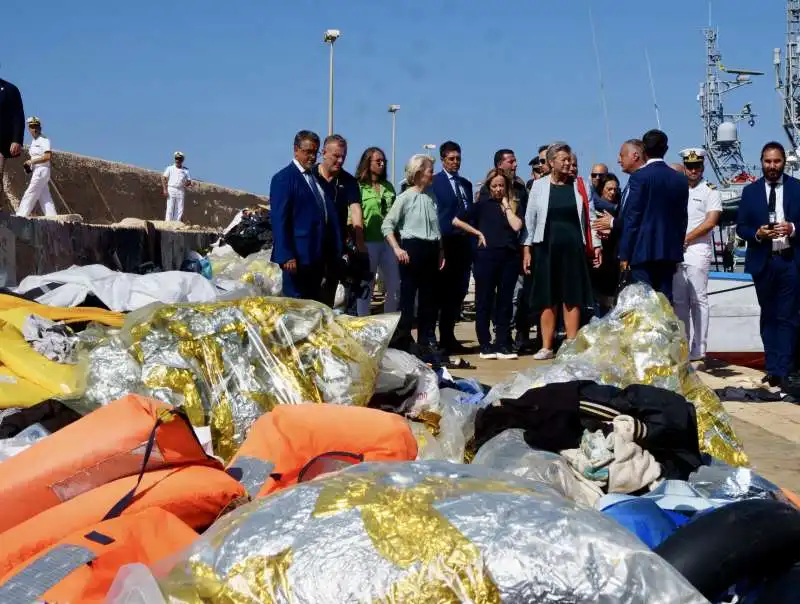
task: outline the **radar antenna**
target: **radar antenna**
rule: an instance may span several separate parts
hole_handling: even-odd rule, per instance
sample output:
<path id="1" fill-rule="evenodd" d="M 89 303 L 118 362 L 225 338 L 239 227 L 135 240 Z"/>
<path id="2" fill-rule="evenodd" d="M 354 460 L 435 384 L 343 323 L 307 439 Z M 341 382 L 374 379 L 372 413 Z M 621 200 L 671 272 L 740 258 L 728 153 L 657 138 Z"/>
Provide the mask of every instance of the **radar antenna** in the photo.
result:
<path id="1" fill-rule="evenodd" d="M 782 100 L 783 126 L 789 141 L 791 149 L 788 159 L 789 167 L 793 170 L 797 170 L 800 166 L 797 158 L 798 148 L 800 148 L 800 0 L 786 0 L 786 21 L 787 25 L 786 42 L 786 56 L 782 67 L 781 51 L 778 47 L 774 51 L 774 63 L 776 75 L 776 88 Z"/>
<path id="2" fill-rule="evenodd" d="M 707 55 L 706 78 L 702 85 L 698 96 L 705 133 L 705 142 L 703 146 L 720 185 L 738 184 L 755 180 L 750 174 L 750 168 L 745 162 L 737 132 L 737 123 L 746 120 L 751 127 L 755 124 L 756 115 L 748 102 L 738 113 L 725 113 L 722 101 L 722 95 L 752 83 L 751 76 L 763 75 L 756 71 L 724 68 L 721 62 L 722 57 L 717 45 L 717 31 L 710 27 L 703 30 L 705 38 Z M 722 74 L 734 75 L 734 79 L 730 79 Z"/>

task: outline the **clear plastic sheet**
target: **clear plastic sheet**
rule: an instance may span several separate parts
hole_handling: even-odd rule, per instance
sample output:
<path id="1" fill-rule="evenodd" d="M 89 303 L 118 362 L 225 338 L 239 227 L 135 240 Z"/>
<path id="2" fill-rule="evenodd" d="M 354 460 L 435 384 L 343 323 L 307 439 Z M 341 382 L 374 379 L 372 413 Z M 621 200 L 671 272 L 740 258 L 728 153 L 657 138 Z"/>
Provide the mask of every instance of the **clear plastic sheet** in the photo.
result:
<path id="1" fill-rule="evenodd" d="M 400 392 L 408 390 L 409 395 L 405 402 L 401 411 L 412 417 L 423 419 L 427 417 L 436 424 L 441 416 L 440 394 L 437 375 L 431 368 L 416 357 L 408 353 L 390 348 L 385 351 L 382 358 L 378 377 L 375 389 L 376 393 Z"/>
<path id="2" fill-rule="evenodd" d="M 592 507 L 604 493 L 600 488 L 576 477 L 567 460 L 558 454 L 531 448 L 524 440 L 524 429 L 510 429 L 502 432 L 485 443 L 478 451 L 471 464 L 483 466 L 491 470 L 507 472 L 519 477 L 547 484 L 569 500 Z"/>
<path id="3" fill-rule="evenodd" d="M 645 284 L 632 284 L 621 292 L 616 306 L 602 319 L 593 318 L 589 324 L 580 330 L 576 339 L 562 346 L 553 364 L 531 368 L 492 388 L 485 400 L 490 403 L 505 398 L 517 398 L 529 389 L 551 383 L 585 379 L 622 388 L 634 383 L 648 384 L 677 392 L 696 406 L 700 449 L 734 466 L 748 465 L 748 458 L 730 423 L 730 418 L 715 393 L 703 383 L 688 362 L 688 349 L 684 330 L 667 300 Z"/>
<path id="4" fill-rule="evenodd" d="M 160 565 L 154 573 L 164 596 L 170 603 L 334 603 L 365 602 L 406 603 L 429 602 L 521 603 L 542 602 L 647 602 L 651 604 L 701 603 L 707 601 L 673 568 L 612 519 L 599 512 L 570 503 L 548 486 L 476 466 L 431 461 L 385 464 L 361 464 L 249 503 L 220 519 L 183 554 Z"/>
<path id="5" fill-rule="evenodd" d="M 378 363 L 400 318 L 396 314 L 359 318 L 335 315 L 327 306 L 315 302 L 283 298 L 255 297 L 211 304 L 155 305 L 131 314 L 119 334 L 97 345 L 88 355 L 87 391 L 82 402 L 89 407 L 107 404 L 124 392 L 137 392 L 184 408 L 194 426 L 211 426 L 215 453 L 228 460 L 244 439 L 252 422 L 278 404 L 322 403 L 366 405 L 371 397 L 378 372 Z"/>
<path id="6" fill-rule="evenodd" d="M 255 295 L 279 297 L 282 293 L 282 272 L 279 266 L 271 262 L 271 250 L 262 250 L 243 258 L 231 249 L 229 253 L 223 254 L 213 254 L 208 256 L 212 269 L 212 283 L 222 290 L 228 292 L 238 290 L 245 286 Z"/>
<path id="7" fill-rule="evenodd" d="M 40 423 L 34 423 L 24 429 L 12 438 L 0 439 L 0 462 L 19 453 L 50 434 Z"/>

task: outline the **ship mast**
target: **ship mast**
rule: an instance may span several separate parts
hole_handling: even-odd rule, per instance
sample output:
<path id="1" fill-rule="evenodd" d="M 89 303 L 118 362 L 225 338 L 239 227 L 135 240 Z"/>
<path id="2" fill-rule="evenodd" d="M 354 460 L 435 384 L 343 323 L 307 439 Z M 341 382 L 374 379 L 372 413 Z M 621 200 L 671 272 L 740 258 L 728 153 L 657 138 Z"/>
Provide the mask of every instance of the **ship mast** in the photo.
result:
<path id="1" fill-rule="evenodd" d="M 750 127 L 754 125 L 756 116 L 748 102 L 739 113 L 726 113 L 723 106 L 722 97 L 733 90 L 751 84 L 753 75 L 764 75 L 760 72 L 725 68 L 721 62 L 721 54 L 717 45 L 717 31 L 710 27 L 704 29 L 707 56 L 706 75 L 698 96 L 705 133 L 705 142 L 703 146 L 719 183 L 724 186 L 752 179 L 748 172 L 749 168 L 743 157 L 736 124 L 746 119 Z M 723 79 L 723 74 L 734 75 L 733 79 Z"/>
<path id="2" fill-rule="evenodd" d="M 791 153 L 788 158 L 789 167 L 796 171 L 798 167 L 797 151 L 800 145 L 800 0 L 786 0 L 786 21 L 787 25 L 786 42 L 786 56 L 782 75 L 781 54 L 780 48 L 776 48 L 774 52 L 774 62 L 776 74 L 776 88 L 782 100 L 783 126 L 789 141 Z"/>

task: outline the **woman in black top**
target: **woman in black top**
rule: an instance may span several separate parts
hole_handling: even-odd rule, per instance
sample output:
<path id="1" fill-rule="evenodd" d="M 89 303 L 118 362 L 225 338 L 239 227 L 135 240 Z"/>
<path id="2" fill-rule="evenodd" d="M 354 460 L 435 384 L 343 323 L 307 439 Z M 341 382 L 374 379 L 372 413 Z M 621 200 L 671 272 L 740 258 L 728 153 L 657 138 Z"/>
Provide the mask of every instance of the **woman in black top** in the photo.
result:
<path id="1" fill-rule="evenodd" d="M 619 281 L 619 263 L 617 259 L 617 240 L 608 237 L 602 240 L 602 255 L 603 263 L 592 271 L 592 282 L 596 303 L 597 316 L 603 317 L 613 306 Z M 602 177 L 598 185 L 598 191 L 602 200 L 614 209 L 610 212 L 616 217 L 620 199 L 620 184 L 618 178 L 610 173 Z"/>
<path id="2" fill-rule="evenodd" d="M 476 314 L 476 333 L 480 347 L 480 358 L 485 359 L 514 359 L 518 356 L 511 351 L 509 339 L 513 297 L 519 271 L 519 233 L 524 223 L 517 215 L 518 200 L 508 198 L 513 185 L 504 171 L 493 168 L 484 180 L 491 195 L 476 202 L 469 211 L 469 222 L 485 236 L 486 246 L 477 248 L 474 263 Z M 496 319 L 495 331 L 496 339 L 494 346 L 491 341 L 490 322 L 493 315 Z"/>

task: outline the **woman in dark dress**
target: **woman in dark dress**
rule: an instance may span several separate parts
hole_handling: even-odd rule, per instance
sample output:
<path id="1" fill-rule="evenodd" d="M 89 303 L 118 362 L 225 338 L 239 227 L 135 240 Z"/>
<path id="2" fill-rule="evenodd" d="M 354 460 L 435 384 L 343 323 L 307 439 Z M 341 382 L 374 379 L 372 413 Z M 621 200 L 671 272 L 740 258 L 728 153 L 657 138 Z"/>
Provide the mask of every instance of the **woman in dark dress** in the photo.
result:
<path id="1" fill-rule="evenodd" d="M 509 198 L 513 183 L 502 169 L 492 169 L 484 181 L 489 194 L 489 198 L 482 198 L 470 208 L 467 221 L 485 236 L 485 246 L 476 249 L 474 262 L 476 317 L 476 333 L 480 347 L 480 358 L 485 359 L 516 359 L 518 355 L 511 350 L 510 332 L 514 293 L 519 271 L 519 232 L 523 226 L 523 220 L 517 216 L 518 199 Z M 491 342 L 490 319 L 496 316 L 495 343 Z"/>
<path id="2" fill-rule="evenodd" d="M 532 309 L 541 310 L 540 329 L 543 345 L 541 350 L 534 355 L 534 360 L 552 359 L 558 311 L 561 306 L 568 341 L 576 337 L 580 324 L 581 308 L 591 307 L 593 303 L 587 249 L 592 249 L 593 265 L 599 266 L 602 259 L 600 238 L 587 226 L 595 212 L 591 199 L 584 199 L 571 173 L 572 167 L 571 148 L 565 143 L 555 143 L 548 148 L 547 159 L 552 169 L 549 177 L 536 181 L 532 187 L 525 218 L 527 234 L 525 241 L 523 266 L 526 272 L 533 271 Z"/>
<path id="3" fill-rule="evenodd" d="M 597 316 L 603 316 L 613 307 L 619 280 L 619 265 L 616 252 L 617 240 L 608 237 L 602 240 L 602 254 L 603 260 L 602 265 L 592 271 L 592 282 L 598 311 Z M 618 178 L 613 174 L 609 173 L 602 177 L 598 185 L 601 198 L 614 206 L 612 215 L 616 217 L 620 199 L 620 184 Z"/>

